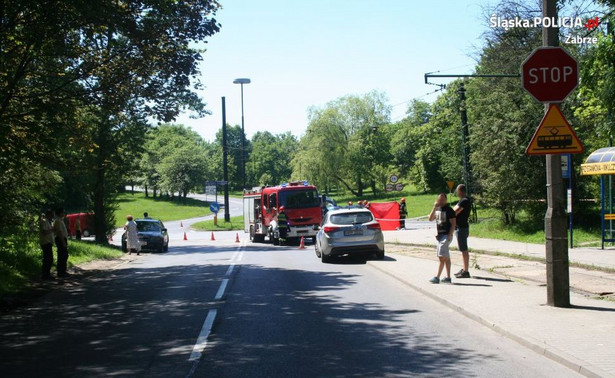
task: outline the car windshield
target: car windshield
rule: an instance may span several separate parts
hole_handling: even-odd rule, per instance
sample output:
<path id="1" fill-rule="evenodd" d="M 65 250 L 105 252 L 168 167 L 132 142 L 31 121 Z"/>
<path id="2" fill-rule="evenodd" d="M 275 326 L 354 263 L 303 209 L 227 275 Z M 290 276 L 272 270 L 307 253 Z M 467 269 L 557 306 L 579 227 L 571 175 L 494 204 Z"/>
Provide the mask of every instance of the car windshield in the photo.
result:
<path id="1" fill-rule="evenodd" d="M 140 232 L 160 232 L 161 230 L 160 224 L 156 222 L 152 222 L 148 221 L 146 222 L 137 222 L 137 230 Z"/>
<path id="2" fill-rule="evenodd" d="M 279 196 L 279 201 L 280 205 L 290 209 L 305 208 L 316 207 L 320 207 L 320 199 L 316 190 L 311 189 L 307 190 L 294 190 L 280 191 Z"/>
<path id="3" fill-rule="evenodd" d="M 352 212 L 335 214 L 331 215 L 330 219 L 331 223 L 338 225 L 345 225 L 360 224 L 367 223 L 373 221 L 373 215 L 369 212 L 361 211 L 363 212 Z"/>

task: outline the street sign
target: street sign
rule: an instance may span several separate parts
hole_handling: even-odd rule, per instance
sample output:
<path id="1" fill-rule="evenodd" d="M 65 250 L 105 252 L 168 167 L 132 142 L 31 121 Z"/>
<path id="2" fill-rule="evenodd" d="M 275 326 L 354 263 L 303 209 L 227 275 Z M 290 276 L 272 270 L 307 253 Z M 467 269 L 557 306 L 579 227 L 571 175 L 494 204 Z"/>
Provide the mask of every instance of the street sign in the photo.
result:
<path id="1" fill-rule="evenodd" d="M 561 102 L 575 89 L 578 84 L 578 62 L 566 50 L 560 47 L 540 47 L 533 51 L 523 63 L 521 69 L 521 74 L 523 86 L 537 101 L 548 103 L 557 103 Z"/>
<path id="2" fill-rule="evenodd" d="M 395 189 L 398 191 L 402 191 L 404 187 L 401 183 L 399 183 L 395 185 Z"/>
<path id="3" fill-rule="evenodd" d="M 571 164 L 570 163 L 571 156 L 572 155 L 568 154 L 566 155 L 561 157 L 561 162 L 562 178 L 567 179 L 571 178 L 570 177 Z"/>
<path id="4" fill-rule="evenodd" d="M 210 205 L 210 211 L 216 214 L 220 211 L 220 207 L 219 203 L 215 202 L 212 202 Z"/>
<path id="5" fill-rule="evenodd" d="M 582 153 L 584 150 L 584 146 L 578 138 L 575 132 L 564 116 L 559 108 L 556 104 L 551 104 L 547 112 L 543 118 L 530 143 L 526 149 L 526 154 L 531 155 L 568 154 Z"/>
<path id="6" fill-rule="evenodd" d="M 454 181 L 447 181 L 447 185 L 449 189 L 450 193 L 451 192 L 453 191 Z"/>
<path id="7" fill-rule="evenodd" d="M 394 189 L 394 185 L 390 184 L 387 184 L 385 188 L 386 191 L 388 192 L 392 192 Z"/>
<path id="8" fill-rule="evenodd" d="M 399 179 L 397 175 L 394 174 L 390 176 L 390 182 L 394 184 L 398 182 Z"/>

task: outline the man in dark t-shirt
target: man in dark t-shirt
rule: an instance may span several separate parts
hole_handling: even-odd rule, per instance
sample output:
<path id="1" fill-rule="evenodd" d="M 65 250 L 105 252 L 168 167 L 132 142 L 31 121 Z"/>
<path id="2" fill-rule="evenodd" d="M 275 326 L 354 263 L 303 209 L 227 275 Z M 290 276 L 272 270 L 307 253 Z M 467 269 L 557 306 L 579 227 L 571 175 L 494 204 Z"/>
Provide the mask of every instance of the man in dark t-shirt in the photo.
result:
<path id="1" fill-rule="evenodd" d="M 456 227 L 456 215 L 454 210 L 448 205 L 446 193 L 440 193 L 429 216 L 429 221 L 433 221 L 436 220 L 437 226 L 437 233 L 436 237 L 437 241 L 437 255 L 439 259 L 439 265 L 437 275 L 429 281 L 435 284 L 444 283 L 451 283 L 450 269 L 451 265 L 449 246 L 452 240 L 454 231 Z M 444 268 L 446 267 L 446 277 L 440 281 L 440 276 Z"/>
<path id="2" fill-rule="evenodd" d="M 470 278 L 469 267 L 469 250 L 467 241 L 469 236 L 469 224 L 468 220 L 471 212 L 471 200 L 467 196 L 466 188 L 464 184 L 459 184 L 456 189 L 456 194 L 460 199 L 454 209 L 457 218 L 456 227 L 456 236 L 458 247 L 462 254 L 463 260 L 463 269 L 454 275 L 458 278 Z"/>

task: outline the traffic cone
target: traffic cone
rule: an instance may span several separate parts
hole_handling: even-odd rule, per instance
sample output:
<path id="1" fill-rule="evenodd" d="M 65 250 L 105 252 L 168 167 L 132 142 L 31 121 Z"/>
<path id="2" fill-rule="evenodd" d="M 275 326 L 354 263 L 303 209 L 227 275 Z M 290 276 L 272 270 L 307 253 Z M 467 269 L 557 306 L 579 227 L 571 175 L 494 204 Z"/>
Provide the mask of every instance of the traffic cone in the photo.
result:
<path id="1" fill-rule="evenodd" d="M 183 240 L 187 241 L 188 239 L 187 240 L 187 235 L 185 231 L 184 234 Z"/>
<path id="2" fill-rule="evenodd" d="M 299 249 L 303 249 L 307 248 L 305 246 L 304 237 L 301 237 L 299 248 Z"/>
<path id="3" fill-rule="evenodd" d="M 209 240 L 214 241 L 216 240 L 214 236 L 214 234 L 212 231 L 211 235 L 211 239 Z"/>
<path id="4" fill-rule="evenodd" d="M 183 223 L 184 222 L 180 221 L 180 227 L 183 228 Z"/>
<path id="5" fill-rule="evenodd" d="M 240 242 L 239 238 L 238 233 L 236 233 L 236 237 L 235 242 L 238 243 Z"/>

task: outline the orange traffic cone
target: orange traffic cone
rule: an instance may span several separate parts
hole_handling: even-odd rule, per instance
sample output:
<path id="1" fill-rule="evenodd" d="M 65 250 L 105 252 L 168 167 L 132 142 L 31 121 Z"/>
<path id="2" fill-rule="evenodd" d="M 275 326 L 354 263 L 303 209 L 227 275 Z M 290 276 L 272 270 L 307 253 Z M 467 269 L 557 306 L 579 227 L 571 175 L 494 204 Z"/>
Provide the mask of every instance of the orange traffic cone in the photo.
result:
<path id="1" fill-rule="evenodd" d="M 238 233 L 236 233 L 236 237 L 235 242 L 238 243 L 240 242 L 239 238 Z"/>
<path id="2" fill-rule="evenodd" d="M 180 221 L 180 227 L 184 228 L 183 227 L 183 222 Z"/>
<path id="3" fill-rule="evenodd" d="M 187 241 L 188 239 L 187 240 L 187 235 L 185 231 L 184 234 L 183 240 Z"/>
<path id="4" fill-rule="evenodd" d="M 305 246 L 304 237 L 301 237 L 299 248 L 299 249 L 303 249 L 307 248 Z"/>
<path id="5" fill-rule="evenodd" d="M 214 236 L 214 234 L 212 231 L 211 235 L 211 239 L 209 240 L 214 241 L 216 240 Z"/>

